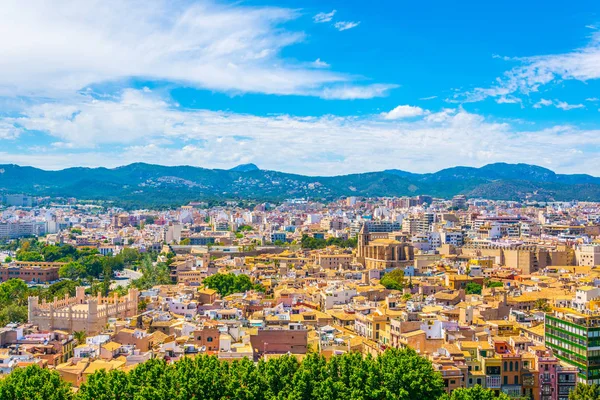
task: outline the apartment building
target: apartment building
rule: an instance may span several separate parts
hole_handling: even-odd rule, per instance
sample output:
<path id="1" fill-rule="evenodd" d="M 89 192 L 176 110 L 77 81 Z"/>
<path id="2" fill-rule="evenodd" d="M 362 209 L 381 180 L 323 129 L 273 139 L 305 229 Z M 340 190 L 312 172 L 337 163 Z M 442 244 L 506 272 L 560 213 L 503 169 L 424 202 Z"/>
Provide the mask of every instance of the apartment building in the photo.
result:
<path id="1" fill-rule="evenodd" d="M 588 244 L 586 245 L 581 245 L 576 248 L 575 252 L 576 264 L 579 266 L 588 266 L 592 267 L 600 264 L 600 245 L 594 244 Z"/>
<path id="2" fill-rule="evenodd" d="M 545 321 L 545 345 L 552 349 L 556 357 L 568 364 L 579 369 L 578 375 L 578 381 L 589 384 L 600 384 L 600 349 L 600 316 L 583 314 L 571 309 L 556 310 L 552 315 L 547 315 Z"/>

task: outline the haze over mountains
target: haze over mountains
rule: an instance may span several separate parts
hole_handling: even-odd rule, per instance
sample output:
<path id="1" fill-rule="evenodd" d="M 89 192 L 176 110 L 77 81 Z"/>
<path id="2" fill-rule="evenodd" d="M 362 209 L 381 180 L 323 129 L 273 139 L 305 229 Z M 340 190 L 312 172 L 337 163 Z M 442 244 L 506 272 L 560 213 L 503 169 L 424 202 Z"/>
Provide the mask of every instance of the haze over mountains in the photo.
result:
<path id="1" fill-rule="evenodd" d="M 571 200 L 600 201 L 600 178 L 582 174 L 571 175 L 557 174 L 548 169 L 533 165 L 496 163 L 479 168 L 467 167 L 453 167 L 433 173 L 419 174 L 398 170 L 393 170 L 337 176 L 320 177 L 306 176 L 273 171 L 261 170 L 254 164 L 244 164 L 228 170 L 210 169 L 187 166 L 166 166 L 138 163 L 115 168 L 71 168 L 55 171 L 49 171 L 10 164 L 0 165 L 0 190 L 4 193 L 24 193 L 32 195 L 122 201 L 145 205 L 160 205 L 181 204 L 189 201 L 215 199 L 240 199 L 273 200 L 302 197 L 325 199 L 347 196 L 409 196 L 424 194 L 445 198 L 449 198 L 457 194 L 501 200 L 567 201 Z"/>

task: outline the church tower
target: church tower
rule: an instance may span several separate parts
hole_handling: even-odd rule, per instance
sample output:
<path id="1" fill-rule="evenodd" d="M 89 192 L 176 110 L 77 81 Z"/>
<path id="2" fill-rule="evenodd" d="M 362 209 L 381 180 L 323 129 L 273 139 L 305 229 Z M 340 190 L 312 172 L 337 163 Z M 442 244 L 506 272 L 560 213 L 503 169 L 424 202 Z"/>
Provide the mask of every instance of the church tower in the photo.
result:
<path id="1" fill-rule="evenodd" d="M 369 231 L 366 223 L 363 223 L 362 227 L 358 234 L 357 243 L 357 258 L 359 262 L 364 264 L 365 251 L 365 247 L 369 244 Z"/>

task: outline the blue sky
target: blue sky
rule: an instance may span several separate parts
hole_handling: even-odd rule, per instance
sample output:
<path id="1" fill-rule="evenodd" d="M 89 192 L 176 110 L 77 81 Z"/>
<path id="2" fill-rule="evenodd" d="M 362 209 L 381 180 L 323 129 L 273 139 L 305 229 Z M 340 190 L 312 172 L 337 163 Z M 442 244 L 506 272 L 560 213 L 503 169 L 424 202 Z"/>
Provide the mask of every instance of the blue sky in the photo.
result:
<path id="1" fill-rule="evenodd" d="M 449 2 L 355 1 L 99 1 L 81 2 L 61 0 L 25 6 L 16 0 L 8 0 L 0 16 L 0 37 L 11 38 L 0 42 L 0 155 L 2 162 L 56 169 L 71 166 L 117 166 L 138 161 L 175 165 L 185 164 L 213 168 L 228 168 L 251 161 L 262 168 L 317 175 L 330 175 L 395 168 L 425 173 L 456 165 L 480 166 L 493 162 L 523 162 L 544 166 L 559 172 L 596 174 L 600 161 L 600 4 L 593 1 L 565 2 Z"/>

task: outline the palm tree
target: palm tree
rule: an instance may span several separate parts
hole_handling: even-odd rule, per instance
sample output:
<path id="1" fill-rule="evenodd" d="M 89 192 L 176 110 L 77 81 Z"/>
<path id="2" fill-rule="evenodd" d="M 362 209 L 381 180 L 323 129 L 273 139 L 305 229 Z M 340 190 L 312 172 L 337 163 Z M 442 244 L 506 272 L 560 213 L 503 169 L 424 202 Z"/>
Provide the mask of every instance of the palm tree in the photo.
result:
<path id="1" fill-rule="evenodd" d="M 535 301 L 534 308 L 541 311 L 545 312 L 549 312 L 552 311 L 552 308 L 548 303 L 546 299 L 540 298 Z"/>
<path id="2" fill-rule="evenodd" d="M 74 337 L 78 344 L 80 344 L 84 343 L 87 336 L 86 332 L 84 331 L 74 331 L 73 333 L 73 337 Z"/>

